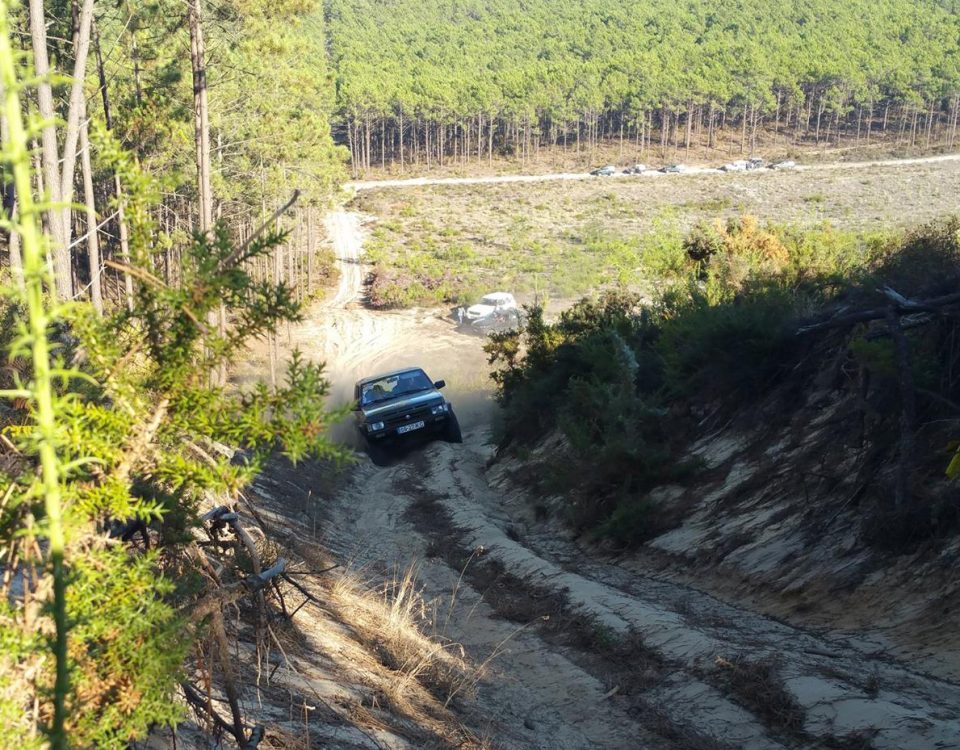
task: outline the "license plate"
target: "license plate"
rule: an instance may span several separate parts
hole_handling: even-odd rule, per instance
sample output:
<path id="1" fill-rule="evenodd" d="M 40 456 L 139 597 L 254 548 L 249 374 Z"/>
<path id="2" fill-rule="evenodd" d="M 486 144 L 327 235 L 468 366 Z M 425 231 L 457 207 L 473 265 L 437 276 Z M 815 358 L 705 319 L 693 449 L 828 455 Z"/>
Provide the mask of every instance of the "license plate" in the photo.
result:
<path id="1" fill-rule="evenodd" d="M 411 432 L 425 427 L 425 422 L 423 421 L 416 422 L 401 426 L 397 430 L 397 434 L 403 434 Z"/>

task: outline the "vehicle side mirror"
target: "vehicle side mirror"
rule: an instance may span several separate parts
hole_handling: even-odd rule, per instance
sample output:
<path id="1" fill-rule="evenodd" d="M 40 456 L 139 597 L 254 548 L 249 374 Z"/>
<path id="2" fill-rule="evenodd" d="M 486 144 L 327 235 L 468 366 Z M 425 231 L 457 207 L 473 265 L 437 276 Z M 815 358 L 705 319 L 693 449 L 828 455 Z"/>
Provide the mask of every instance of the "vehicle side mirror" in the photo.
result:
<path id="1" fill-rule="evenodd" d="M 434 383 L 434 387 L 439 390 L 439 389 L 443 389 L 446 385 L 446 382 L 443 380 L 439 380 Z"/>

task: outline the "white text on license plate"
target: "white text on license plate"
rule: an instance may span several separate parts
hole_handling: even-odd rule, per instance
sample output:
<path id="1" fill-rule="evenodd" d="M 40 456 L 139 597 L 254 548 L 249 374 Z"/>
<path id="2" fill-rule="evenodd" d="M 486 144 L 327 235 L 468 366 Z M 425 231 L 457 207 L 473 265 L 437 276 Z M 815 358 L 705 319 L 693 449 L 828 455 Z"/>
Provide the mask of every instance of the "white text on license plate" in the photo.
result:
<path id="1" fill-rule="evenodd" d="M 425 427 L 425 422 L 423 421 L 416 422 L 401 426 L 397 430 L 397 434 L 403 434 L 417 430 Z"/>

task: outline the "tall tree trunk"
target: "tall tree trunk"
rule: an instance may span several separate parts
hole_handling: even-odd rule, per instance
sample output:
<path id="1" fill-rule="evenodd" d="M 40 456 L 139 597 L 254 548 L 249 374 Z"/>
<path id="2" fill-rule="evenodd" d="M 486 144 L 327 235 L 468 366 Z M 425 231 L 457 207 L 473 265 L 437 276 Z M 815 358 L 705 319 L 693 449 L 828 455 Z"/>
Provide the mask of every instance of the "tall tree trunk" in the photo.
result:
<path id="1" fill-rule="evenodd" d="M 315 256 L 314 211 L 312 207 L 307 209 L 307 274 L 307 290 L 310 295 L 313 291 L 315 286 L 314 270 Z"/>
<path id="2" fill-rule="evenodd" d="M 348 145 L 350 152 L 350 156 L 351 176 L 355 178 L 357 175 L 357 164 L 358 162 L 355 141 L 353 134 L 353 125 L 352 120 L 349 116 L 347 119 L 346 126 Z"/>
<path id="3" fill-rule="evenodd" d="M 776 145 L 778 141 L 780 122 L 780 118 L 783 92 L 779 90 L 777 91 L 774 130 L 774 145 Z"/>
<path id="4" fill-rule="evenodd" d="M 199 222 L 201 233 L 207 233 L 212 229 L 213 217 L 213 200 L 211 179 L 209 118 L 205 58 L 205 45 L 203 31 L 202 0 L 190 0 L 188 14 L 191 42 L 191 59 L 193 75 L 193 87 L 195 114 L 195 131 L 196 155 L 200 204 Z"/>
<path id="5" fill-rule="evenodd" d="M 403 110 L 401 106 L 399 113 L 399 134 L 400 156 L 400 164 L 401 172 L 403 172 L 405 167 L 404 158 L 404 125 Z"/>
<path id="6" fill-rule="evenodd" d="M 13 278 L 18 287 L 22 289 L 24 283 L 22 257 L 20 249 L 20 235 L 12 228 L 8 235 L 9 262 Z M 3 183 L 3 204 L 8 214 L 8 218 L 12 221 L 16 215 L 17 207 L 17 199 L 16 192 L 13 182 Z M 0 113 L 0 145 L 6 147 L 9 140 L 8 122 L 5 114 Z M 0 100 L 4 99 L 2 82 L 0 82 Z"/>
<path id="7" fill-rule="evenodd" d="M 100 92 L 102 98 L 105 123 L 107 130 L 113 130 L 112 110 L 110 103 L 109 94 L 105 72 L 99 34 L 96 24 L 94 24 L 92 30 L 99 83 Z"/>
<path id="8" fill-rule="evenodd" d="M 73 199 L 77 152 L 81 119 L 85 116 L 86 110 L 85 96 L 83 88 L 89 51 L 93 14 L 93 0 L 83 0 L 74 37 L 75 59 L 68 114 L 65 133 L 60 192 L 64 206 L 62 210 L 62 222 L 65 243 L 68 249 L 71 243 L 72 227 L 70 205 Z"/>
<path id="9" fill-rule="evenodd" d="M 112 111 L 98 32 L 95 24 L 92 29 L 100 88 L 103 106 L 105 124 L 108 130 L 113 130 Z M 123 192 L 119 175 L 114 174 L 114 186 L 117 205 L 117 217 L 122 261 L 126 264 L 130 262 L 128 231 L 125 216 L 125 209 Z M 132 276 L 127 272 L 123 272 L 125 301 L 129 311 L 133 309 L 133 283 Z"/>
<path id="10" fill-rule="evenodd" d="M 743 154 L 746 147 L 747 128 L 748 108 L 748 104 L 744 103 L 741 126 L 741 130 L 740 153 Z"/>
<path id="11" fill-rule="evenodd" d="M 133 75 L 135 102 L 138 107 L 142 105 L 143 101 L 143 95 L 141 79 L 141 75 L 140 56 L 136 28 L 132 28 L 130 33 L 131 45 L 131 58 L 133 65 Z M 134 11 L 129 0 L 125 3 L 127 16 L 133 18 Z"/>
<path id="12" fill-rule="evenodd" d="M 660 137 L 660 155 L 662 159 L 666 152 L 667 139 L 669 134 L 669 122 L 670 116 L 667 107 L 663 106 L 661 110 Z"/>
<path id="13" fill-rule="evenodd" d="M 494 116 L 490 117 L 488 136 L 488 163 L 492 165 L 493 157 L 493 151 L 494 131 L 496 120 Z"/>
<path id="14" fill-rule="evenodd" d="M 365 170 L 369 171 L 371 167 L 371 127 L 369 114 L 364 117 L 365 147 Z"/>
<path id="15" fill-rule="evenodd" d="M 714 149 L 716 145 L 715 138 L 715 103 L 711 100 L 709 108 L 708 119 L 708 133 L 707 137 L 708 143 L 708 148 Z"/>
<path id="16" fill-rule="evenodd" d="M 34 61 L 34 71 L 38 79 L 37 90 L 38 113 L 46 123 L 41 132 L 42 175 L 48 201 L 57 206 L 61 203 L 59 158 L 52 87 L 49 81 L 50 70 L 47 47 L 46 24 L 43 0 L 29 0 L 30 22 Z M 51 238 L 54 275 L 57 296 L 61 299 L 70 299 L 73 290 L 70 257 L 60 207 L 47 210 L 48 229 Z"/>
<path id="17" fill-rule="evenodd" d="M 957 118 L 960 113 L 960 96 L 955 96 L 953 99 L 953 121 L 950 126 L 950 148 L 953 148 L 957 141 Z"/>
<path id="18" fill-rule="evenodd" d="M 98 235 L 98 226 L 95 202 L 87 118 L 84 108 L 79 137 L 86 215 L 88 256 L 91 280 L 90 289 L 90 299 L 98 315 L 103 315 L 103 304 L 101 284 L 101 268 Z"/>
<path id="19" fill-rule="evenodd" d="M 820 143 L 821 129 L 821 124 L 822 116 L 825 110 L 825 105 L 823 102 L 822 97 L 818 105 L 816 123 L 816 132 L 815 136 L 816 144 L 819 145 Z"/>

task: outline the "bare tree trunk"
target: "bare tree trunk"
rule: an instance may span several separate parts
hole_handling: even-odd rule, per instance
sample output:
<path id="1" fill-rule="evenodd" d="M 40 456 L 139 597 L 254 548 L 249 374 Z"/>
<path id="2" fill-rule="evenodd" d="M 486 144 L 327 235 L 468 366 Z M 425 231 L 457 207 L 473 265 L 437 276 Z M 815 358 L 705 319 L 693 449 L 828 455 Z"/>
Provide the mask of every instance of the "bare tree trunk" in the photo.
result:
<path id="1" fill-rule="evenodd" d="M 113 130 L 112 110 L 111 109 L 108 88 L 98 30 L 94 23 L 92 30 L 97 68 L 101 97 L 102 97 L 105 123 L 107 130 Z"/>
<path id="2" fill-rule="evenodd" d="M 815 136 L 816 144 L 819 145 L 820 143 L 821 131 L 821 126 L 822 116 L 825 110 L 825 105 L 823 102 L 822 97 L 818 105 L 816 124 L 816 132 Z"/>
<path id="3" fill-rule="evenodd" d="M 774 132 L 774 145 L 776 145 L 778 141 L 780 122 L 780 118 L 783 92 L 779 90 L 777 92 L 777 100 L 775 113 Z"/>
<path id="4" fill-rule="evenodd" d="M 952 148 L 957 141 L 957 117 L 960 112 L 960 97 L 956 96 L 953 99 L 953 121 L 950 126 L 950 148 Z"/>
<path id="5" fill-rule="evenodd" d="M 101 284 L 101 269 L 97 220 L 92 173 L 92 168 L 85 106 L 79 136 L 86 214 L 88 258 L 91 278 L 90 293 L 90 298 L 95 310 L 99 315 L 103 315 L 103 304 Z"/>
<path id="6" fill-rule="evenodd" d="M 79 15 L 79 19 L 74 41 L 75 59 L 68 114 L 65 133 L 60 193 L 64 205 L 61 218 L 65 244 L 69 248 L 72 234 L 71 211 L 70 205 L 73 199 L 74 183 L 81 118 L 85 117 L 86 109 L 83 88 L 89 51 L 93 13 L 93 0 L 83 0 Z"/>
<path id="7" fill-rule="evenodd" d="M 401 107 L 399 114 L 399 140 L 400 162 L 400 169 L 402 173 L 404 170 L 404 126 L 403 111 Z"/>
<path id="8" fill-rule="evenodd" d="M 100 44 L 98 31 L 95 24 L 92 29 L 101 95 L 103 104 L 105 123 L 108 130 L 113 130 L 112 111 Z M 117 204 L 117 215 L 121 254 L 121 259 L 125 264 L 129 264 L 130 260 L 128 232 L 125 216 L 125 204 L 119 174 L 114 174 L 114 187 Z M 123 272 L 125 301 L 128 311 L 133 309 L 133 283 L 132 276 L 127 272 Z"/>
<path id="9" fill-rule="evenodd" d="M 492 164 L 493 141 L 494 139 L 494 129 L 495 119 L 491 116 L 489 125 L 488 138 L 488 163 Z"/>
<path id="10" fill-rule="evenodd" d="M 30 22 L 34 61 L 34 71 L 38 79 L 37 89 L 38 113 L 46 123 L 41 132 L 42 175 L 48 201 L 56 206 L 61 203 L 59 159 L 52 88 L 49 79 L 50 70 L 47 47 L 45 12 L 42 0 L 30 0 Z M 62 211 L 58 207 L 47 210 L 48 227 L 52 243 L 52 256 L 57 297 L 68 300 L 72 295 L 72 283 L 70 253 L 65 240 L 66 236 L 62 221 Z"/>
<path id="11" fill-rule="evenodd" d="M 710 149 L 714 149 L 716 147 L 715 132 L 715 104 L 711 99 L 708 117 L 708 133 L 707 138 L 708 144 L 707 144 Z"/>
<path id="12" fill-rule="evenodd" d="M 207 233 L 212 229 L 213 203 L 210 168 L 209 118 L 205 61 L 205 47 L 202 22 L 202 0 L 190 0 L 188 13 L 191 41 L 191 59 L 193 74 L 193 88 L 195 112 L 195 130 L 200 208 L 200 232 Z"/>
<path id="13" fill-rule="evenodd" d="M 12 276 L 18 287 L 22 288 L 24 281 L 22 259 L 20 248 L 20 235 L 12 229 L 8 235 L 9 260 Z M 10 221 L 14 218 L 17 210 L 16 203 L 17 197 L 12 181 L 3 185 L 4 193 L 3 198 L 4 208 L 8 211 Z M 6 147 L 9 138 L 8 123 L 5 115 L 0 112 L 0 145 Z M 0 99 L 3 99 L 3 87 L 0 83 Z"/>
<path id="14" fill-rule="evenodd" d="M 740 153 L 743 154 L 746 147 L 747 127 L 748 107 L 747 103 L 744 103 L 741 126 L 741 130 Z"/>

